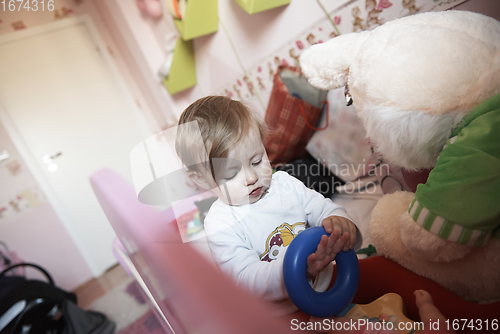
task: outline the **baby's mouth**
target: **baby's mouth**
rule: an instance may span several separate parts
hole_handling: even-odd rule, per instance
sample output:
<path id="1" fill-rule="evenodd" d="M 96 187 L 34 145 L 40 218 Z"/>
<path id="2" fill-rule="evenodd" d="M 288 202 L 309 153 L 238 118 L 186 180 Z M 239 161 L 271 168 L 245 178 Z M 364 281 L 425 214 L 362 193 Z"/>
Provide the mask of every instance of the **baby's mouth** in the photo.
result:
<path id="1" fill-rule="evenodd" d="M 249 195 L 250 196 L 258 196 L 260 195 L 262 191 L 262 187 L 257 187 L 259 188 L 256 188 L 253 190 L 252 191 Z"/>

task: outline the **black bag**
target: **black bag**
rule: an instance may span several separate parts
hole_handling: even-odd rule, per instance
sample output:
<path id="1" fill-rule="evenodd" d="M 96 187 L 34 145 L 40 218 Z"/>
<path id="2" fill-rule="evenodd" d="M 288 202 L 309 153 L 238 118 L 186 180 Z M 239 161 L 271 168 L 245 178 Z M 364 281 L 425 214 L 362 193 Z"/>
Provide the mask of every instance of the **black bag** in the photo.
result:
<path id="1" fill-rule="evenodd" d="M 298 179 L 308 188 L 312 189 L 322 194 L 326 198 L 331 198 L 336 191 L 336 186 L 345 185 L 344 181 L 335 175 L 324 165 L 308 154 L 305 158 L 292 161 L 286 164 L 276 167 L 276 171 L 284 171 Z"/>
<path id="2" fill-rule="evenodd" d="M 53 280 L 46 270 L 34 264 L 26 263 L 20 263 L 10 267 L 0 273 L 0 334 L 91 334 L 114 334 L 116 325 L 104 315 L 98 312 L 86 311 L 78 307 L 76 295 L 65 291 L 55 286 Z M 20 276 L 6 276 L 5 273 L 19 266 L 32 267 L 42 272 L 49 283 L 37 280 L 28 280 Z"/>

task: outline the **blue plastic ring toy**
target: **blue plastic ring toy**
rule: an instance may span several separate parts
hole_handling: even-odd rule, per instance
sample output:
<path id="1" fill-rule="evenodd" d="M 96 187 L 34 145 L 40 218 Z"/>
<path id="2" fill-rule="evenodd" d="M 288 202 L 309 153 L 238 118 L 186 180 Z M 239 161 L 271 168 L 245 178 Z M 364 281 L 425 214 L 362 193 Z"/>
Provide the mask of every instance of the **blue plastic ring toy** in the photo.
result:
<path id="1" fill-rule="evenodd" d="M 335 282 L 332 288 L 324 292 L 316 292 L 310 285 L 306 277 L 307 263 L 307 257 L 316 251 L 318 245 L 321 239 L 322 235 L 329 235 L 322 226 L 320 227 L 314 227 L 304 230 L 295 237 L 288 247 L 285 254 L 283 266 L 283 272 L 285 287 L 290 298 L 300 310 L 309 315 L 320 318 L 325 318 L 335 316 L 345 309 L 351 302 L 356 292 L 359 281 L 359 266 L 357 257 L 353 249 L 346 252 L 341 251 L 335 258 L 337 269 L 337 274 Z"/>

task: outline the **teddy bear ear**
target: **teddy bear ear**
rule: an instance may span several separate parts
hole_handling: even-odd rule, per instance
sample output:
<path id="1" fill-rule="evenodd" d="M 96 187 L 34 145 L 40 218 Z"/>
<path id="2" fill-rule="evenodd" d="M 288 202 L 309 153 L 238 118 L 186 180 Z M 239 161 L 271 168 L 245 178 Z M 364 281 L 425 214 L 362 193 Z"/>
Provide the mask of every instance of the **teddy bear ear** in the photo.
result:
<path id="1" fill-rule="evenodd" d="M 310 84 L 320 89 L 329 90 L 339 88 L 345 86 L 348 82 L 349 70 L 354 59 L 361 45 L 364 43 L 371 33 L 369 30 L 361 33 L 352 33 L 336 37 L 324 43 L 314 45 L 304 51 L 300 57 L 300 64 L 302 71 L 307 78 Z"/>

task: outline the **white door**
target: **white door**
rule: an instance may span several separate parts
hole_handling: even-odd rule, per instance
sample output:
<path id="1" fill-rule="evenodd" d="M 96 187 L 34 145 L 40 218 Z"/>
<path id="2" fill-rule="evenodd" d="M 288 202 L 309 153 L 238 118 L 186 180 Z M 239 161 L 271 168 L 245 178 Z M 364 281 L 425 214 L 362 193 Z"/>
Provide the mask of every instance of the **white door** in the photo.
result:
<path id="1" fill-rule="evenodd" d="M 15 134 L 14 142 L 24 151 L 25 159 L 32 161 L 32 171 L 42 179 L 42 188 L 46 193 L 96 277 L 116 262 L 112 252 L 112 242 L 115 235 L 102 212 L 90 186 L 89 177 L 92 173 L 104 167 L 110 167 L 131 181 L 129 157 L 131 149 L 147 135 L 145 125 L 126 92 L 108 55 L 101 53 L 104 48 L 89 18 L 54 23 L 0 38 L 0 108 L 11 134 Z M 42 160 L 47 155 L 54 157 L 52 166 L 56 171 L 48 171 L 49 164 Z"/>

